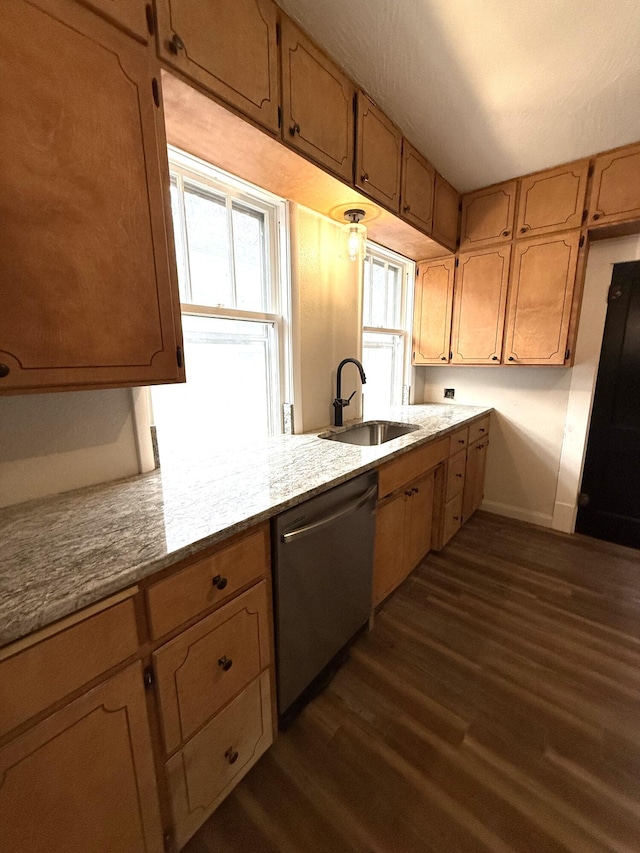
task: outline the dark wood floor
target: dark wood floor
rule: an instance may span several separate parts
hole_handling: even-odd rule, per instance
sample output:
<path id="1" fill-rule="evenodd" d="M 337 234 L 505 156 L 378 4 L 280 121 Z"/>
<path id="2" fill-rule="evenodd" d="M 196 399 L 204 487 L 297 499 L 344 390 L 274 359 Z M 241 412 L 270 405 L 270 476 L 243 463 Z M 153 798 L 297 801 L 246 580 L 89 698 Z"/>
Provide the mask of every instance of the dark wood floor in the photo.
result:
<path id="1" fill-rule="evenodd" d="M 640 852 L 640 552 L 579 536 L 571 537 L 479 512 L 441 553 L 429 555 L 378 615 L 374 630 L 355 644 L 349 661 L 329 686 L 279 739 L 186 848 L 189 853 L 236 853 L 376 851 L 383 853 L 424 853 L 597 851 Z"/>

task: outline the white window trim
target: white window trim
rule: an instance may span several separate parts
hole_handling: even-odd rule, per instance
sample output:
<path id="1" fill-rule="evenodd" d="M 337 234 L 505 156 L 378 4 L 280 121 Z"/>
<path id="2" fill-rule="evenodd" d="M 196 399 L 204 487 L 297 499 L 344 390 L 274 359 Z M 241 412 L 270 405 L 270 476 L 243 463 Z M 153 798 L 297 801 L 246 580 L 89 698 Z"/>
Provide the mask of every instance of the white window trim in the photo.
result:
<path id="1" fill-rule="evenodd" d="M 402 337 L 403 343 L 401 403 L 408 404 L 413 393 L 413 369 L 411 361 L 414 294 L 417 263 L 389 249 L 367 240 L 367 254 L 401 267 L 403 279 L 401 291 L 401 301 L 400 318 L 402 324 L 401 328 L 364 326 L 364 299 L 362 299 L 363 312 L 362 317 L 362 333 L 377 333 L 394 334 Z"/>

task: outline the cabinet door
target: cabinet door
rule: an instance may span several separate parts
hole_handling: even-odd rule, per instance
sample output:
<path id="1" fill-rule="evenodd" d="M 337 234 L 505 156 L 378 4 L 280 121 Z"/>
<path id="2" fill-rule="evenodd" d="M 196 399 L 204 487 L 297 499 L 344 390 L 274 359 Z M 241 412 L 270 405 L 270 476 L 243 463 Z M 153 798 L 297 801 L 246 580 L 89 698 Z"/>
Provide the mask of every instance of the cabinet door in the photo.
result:
<path id="1" fill-rule="evenodd" d="M 432 231 L 432 238 L 452 251 L 456 251 L 458 239 L 460 197 L 458 192 L 436 171 Z"/>
<path id="2" fill-rule="evenodd" d="M 494 249 L 486 249 L 460 256 L 456 272 L 452 332 L 452 364 L 499 364 L 501 356 L 511 248 L 508 244 Z"/>
<path id="3" fill-rule="evenodd" d="M 588 222 L 592 225 L 621 222 L 640 218 L 640 143 L 597 156 L 595 163 Z"/>
<path id="4" fill-rule="evenodd" d="M 407 512 L 405 526 L 404 572 L 405 576 L 417 565 L 430 549 L 432 529 L 434 482 L 434 473 L 432 472 L 424 478 L 412 484 L 408 489 L 410 496 L 407 501 Z"/>
<path id="5" fill-rule="evenodd" d="M 381 110 L 376 107 L 362 92 L 358 92 L 358 124 L 355 185 L 368 195 L 395 213 L 399 213 L 402 142 L 402 135 Z"/>
<path id="6" fill-rule="evenodd" d="M 401 215 L 404 219 L 427 233 L 431 233 L 435 183 L 435 170 L 421 154 L 404 139 L 403 142 L 401 192 Z"/>
<path id="7" fill-rule="evenodd" d="M 0 388 L 11 391 L 164 382 L 180 379 L 177 287 L 169 258 L 173 253 L 168 203 L 168 172 L 160 103 L 157 66 L 151 51 L 82 6 L 65 0 L 6 0 L 0 4 L 0 234 L 4 299 L 0 316 Z"/>
<path id="8" fill-rule="evenodd" d="M 287 18 L 282 19 L 283 138 L 295 148 L 349 182 L 353 176 L 354 127 L 353 97 L 354 88 L 350 80 Z"/>
<path id="9" fill-rule="evenodd" d="M 0 750 L 0 835 L 3 849 L 33 853 L 51 853 L 55 851 L 80 851 L 86 853 L 159 853 L 164 849 L 160 820 L 141 666 L 135 664 L 50 717 Z"/>
<path id="10" fill-rule="evenodd" d="M 407 496 L 403 493 L 378 507 L 376 515 L 376 525 L 374 559 L 374 573 L 373 586 L 374 604 L 378 604 L 403 580 L 406 573 L 404 560 L 405 518 Z"/>
<path id="11" fill-rule="evenodd" d="M 274 132 L 278 132 L 279 82 L 278 54 L 276 34 L 277 8 L 271 0 L 161 0 L 156 1 L 158 24 L 158 46 L 160 58 L 247 116 Z"/>
<path id="12" fill-rule="evenodd" d="M 537 173 L 521 179 L 516 230 L 516 237 L 532 236 L 580 227 L 582 225 L 589 165 L 588 159 L 558 168 Z"/>
<path id="13" fill-rule="evenodd" d="M 540 364 L 563 365 L 565 361 L 569 325 L 575 281 L 580 235 L 578 231 L 561 236 L 537 238 L 516 243 L 507 314 L 507 328 L 505 338 L 505 362 L 511 364 Z"/>
<path id="14" fill-rule="evenodd" d="M 487 188 L 465 195 L 462 200 L 460 250 L 474 249 L 511 239 L 513 235 L 517 181 L 514 180 Z"/>
<path id="15" fill-rule="evenodd" d="M 147 17 L 152 15 L 151 4 L 147 4 L 142 0 L 82 0 L 80 1 L 94 9 L 142 41 L 147 43 L 150 33 L 150 26 Z"/>
<path id="16" fill-rule="evenodd" d="M 413 339 L 413 364 L 429 364 L 448 363 L 449 359 L 455 261 L 453 257 L 419 263 L 419 277 L 415 292 Z"/>

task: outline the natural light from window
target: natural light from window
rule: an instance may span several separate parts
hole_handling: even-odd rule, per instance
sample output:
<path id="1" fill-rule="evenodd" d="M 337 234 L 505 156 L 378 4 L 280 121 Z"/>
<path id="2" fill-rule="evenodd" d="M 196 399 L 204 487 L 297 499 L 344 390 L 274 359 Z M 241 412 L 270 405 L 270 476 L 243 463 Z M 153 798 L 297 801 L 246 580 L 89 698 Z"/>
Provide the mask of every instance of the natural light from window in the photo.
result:
<path id="1" fill-rule="evenodd" d="M 153 419 L 156 429 L 160 459 L 163 467 L 194 462 L 225 444 L 257 440 L 282 432 L 281 409 L 286 393 L 286 326 L 288 295 L 283 274 L 283 254 L 285 203 L 170 148 L 171 197 L 181 304 L 187 383 L 179 385 L 153 386 L 151 392 Z"/>

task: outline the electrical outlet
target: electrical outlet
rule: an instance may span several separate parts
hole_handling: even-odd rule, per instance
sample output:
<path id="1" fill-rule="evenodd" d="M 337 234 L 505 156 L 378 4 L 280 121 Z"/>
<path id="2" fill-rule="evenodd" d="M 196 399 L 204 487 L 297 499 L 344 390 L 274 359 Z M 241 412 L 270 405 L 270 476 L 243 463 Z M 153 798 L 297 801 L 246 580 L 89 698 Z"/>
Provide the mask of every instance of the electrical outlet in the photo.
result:
<path id="1" fill-rule="evenodd" d="M 453 399 L 455 395 L 455 389 L 451 388 L 445 388 L 444 391 L 444 398 L 449 399 Z"/>

